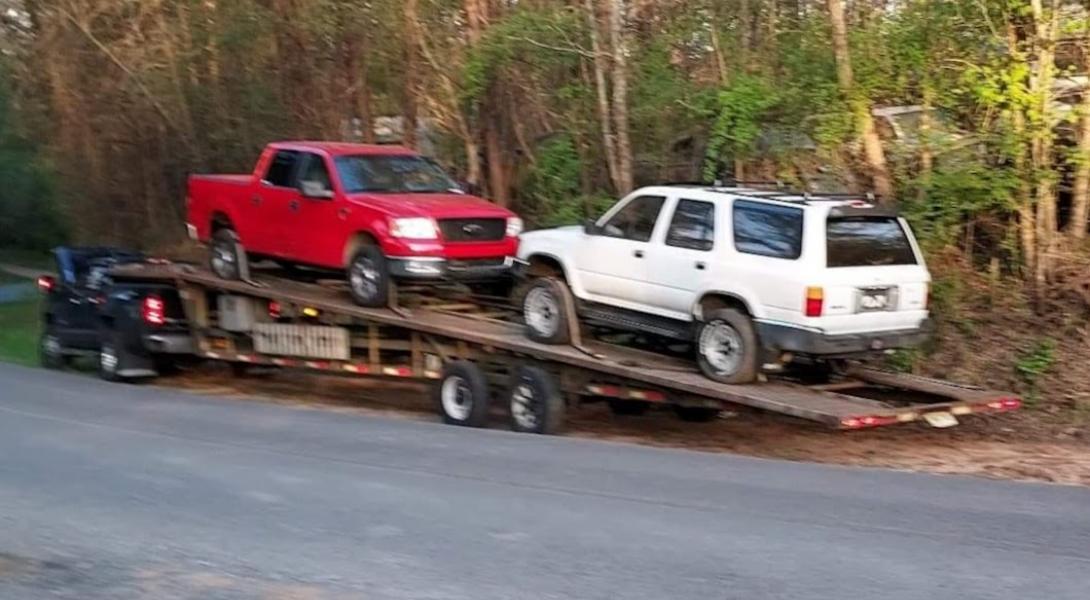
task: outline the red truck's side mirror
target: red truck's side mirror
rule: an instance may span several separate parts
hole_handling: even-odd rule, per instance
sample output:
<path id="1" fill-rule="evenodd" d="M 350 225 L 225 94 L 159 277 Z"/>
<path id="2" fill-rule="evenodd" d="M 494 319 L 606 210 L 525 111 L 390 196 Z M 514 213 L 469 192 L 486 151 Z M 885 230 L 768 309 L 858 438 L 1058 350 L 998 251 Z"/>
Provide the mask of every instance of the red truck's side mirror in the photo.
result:
<path id="1" fill-rule="evenodd" d="M 44 275 L 37 278 L 37 284 L 40 291 L 44 294 L 49 294 L 56 288 L 56 281 L 54 277 L 48 275 Z"/>

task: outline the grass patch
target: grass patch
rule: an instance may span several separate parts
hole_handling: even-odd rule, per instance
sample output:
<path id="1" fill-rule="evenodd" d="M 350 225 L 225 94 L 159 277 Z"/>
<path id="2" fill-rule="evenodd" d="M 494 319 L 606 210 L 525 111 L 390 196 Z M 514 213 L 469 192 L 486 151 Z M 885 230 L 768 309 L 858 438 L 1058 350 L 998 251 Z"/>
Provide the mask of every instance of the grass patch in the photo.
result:
<path id="1" fill-rule="evenodd" d="M 40 324 L 40 299 L 34 299 L 29 301 L 6 304 L 0 304 L 0 361 L 10 362 L 26 365 L 38 365 L 38 354 L 37 350 Z"/>

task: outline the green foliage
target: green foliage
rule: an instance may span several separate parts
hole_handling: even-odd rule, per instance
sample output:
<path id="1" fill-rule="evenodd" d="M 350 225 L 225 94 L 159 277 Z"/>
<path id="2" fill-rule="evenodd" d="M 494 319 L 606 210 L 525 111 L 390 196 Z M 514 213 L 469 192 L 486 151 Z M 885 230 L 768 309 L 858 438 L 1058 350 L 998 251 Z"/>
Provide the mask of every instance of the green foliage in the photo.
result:
<path id="1" fill-rule="evenodd" d="M 925 248 L 936 249 L 955 243 L 969 220 L 984 214 L 1008 215 L 1015 207 L 1015 192 L 1019 184 L 1018 175 L 1012 169 L 1003 167 L 990 167 L 974 160 L 937 169 L 928 182 L 915 182 L 923 191 L 922 197 L 909 197 L 902 203 L 902 211 L 912 223 L 914 231 Z"/>
<path id="2" fill-rule="evenodd" d="M 0 305 L 0 361 L 11 362 L 27 365 L 37 365 L 37 353 L 40 317 L 40 301 L 36 298 L 33 300 Z"/>
<path id="3" fill-rule="evenodd" d="M 20 135 L 14 126 L 5 66 L 0 63 L 0 244 L 7 247 L 34 249 L 45 249 L 64 239 L 65 234 L 63 225 L 56 209 L 54 191 L 50 181 L 50 174 L 33 144 Z"/>
<path id="4" fill-rule="evenodd" d="M 586 218 L 601 215 L 614 199 L 604 196 L 582 194 L 580 187 L 582 165 L 571 136 L 559 135 L 545 142 L 537 153 L 537 164 L 530 172 L 523 183 L 520 211 L 527 219 L 530 226 L 537 228 L 577 224 Z"/>
<path id="5" fill-rule="evenodd" d="M 1016 372 L 1028 389 L 1027 401 L 1032 402 L 1036 401 L 1038 388 L 1041 379 L 1052 367 L 1055 361 L 1055 344 L 1053 340 L 1046 338 L 1039 341 L 1032 347 L 1020 356 L 1015 366 Z"/>
<path id="6" fill-rule="evenodd" d="M 477 44 L 471 48 L 459 77 L 461 100 L 466 107 L 472 108 L 484 98 L 492 82 L 511 67 L 525 73 L 539 73 L 556 70 L 569 74 L 573 73 L 578 64 L 579 55 L 570 42 L 574 39 L 582 39 L 583 25 L 576 12 L 559 9 L 529 9 L 514 10 L 502 20 L 491 25 Z"/>
<path id="7" fill-rule="evenodd" d="M 718 174 L 718 165 L 728 160 L 750 157 L 761 132 L 761 124 L 769 110 L 776 106 L 778 99 L 777 93 L 770 81 L 760 77 L 745 75 L 737 78 L 715 96 L 714 119 L 709 138 L 704 175 L 706 179 L 714 179 Z"/>

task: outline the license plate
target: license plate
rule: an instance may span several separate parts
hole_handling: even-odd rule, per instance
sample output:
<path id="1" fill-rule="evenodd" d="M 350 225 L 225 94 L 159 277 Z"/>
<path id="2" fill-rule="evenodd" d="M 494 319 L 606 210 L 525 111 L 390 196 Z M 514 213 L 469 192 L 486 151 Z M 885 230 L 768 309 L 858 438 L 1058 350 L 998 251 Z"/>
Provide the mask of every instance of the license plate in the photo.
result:
<path id="1" fill-rule="evenodd" d="M 885 311 L 890 309 L 891 305 L 891 294 L 887 287 L 882 289 L 862 289 L 859 296 L 858 307 L 861 312 Z"/>
<path id="2" fill-rule="evenodd" d="M 928 413 L 924 413 L 923 417 L 930 426 L 937 428 L 947 428 L 956 426 L 960 423 L 955 416 L 948 412 L 932 412 Z"/>

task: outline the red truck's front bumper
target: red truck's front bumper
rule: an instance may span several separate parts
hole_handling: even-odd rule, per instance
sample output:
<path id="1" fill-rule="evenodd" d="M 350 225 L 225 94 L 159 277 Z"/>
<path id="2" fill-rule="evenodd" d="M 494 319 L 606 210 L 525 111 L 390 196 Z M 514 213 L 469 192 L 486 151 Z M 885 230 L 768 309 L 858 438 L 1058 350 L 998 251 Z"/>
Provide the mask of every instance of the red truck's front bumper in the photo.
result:
<path id="1" fill-rule="evenodd" d="M 506 276 L 513 267 L 518 248 L 518 239 L 514 236 L 493 242 L 455 243 L 437 241 L 386 239 L 382 246 L 391 274 L 397 278 L 428 279 L 453 278 L 460 279 L 489 279 Z"/>

